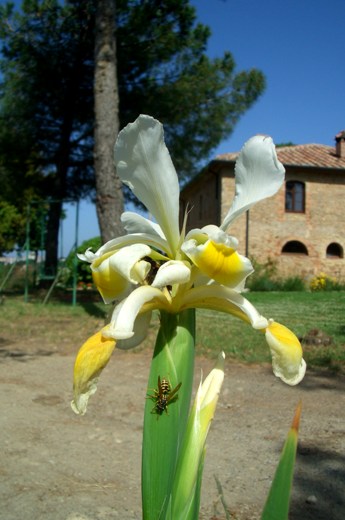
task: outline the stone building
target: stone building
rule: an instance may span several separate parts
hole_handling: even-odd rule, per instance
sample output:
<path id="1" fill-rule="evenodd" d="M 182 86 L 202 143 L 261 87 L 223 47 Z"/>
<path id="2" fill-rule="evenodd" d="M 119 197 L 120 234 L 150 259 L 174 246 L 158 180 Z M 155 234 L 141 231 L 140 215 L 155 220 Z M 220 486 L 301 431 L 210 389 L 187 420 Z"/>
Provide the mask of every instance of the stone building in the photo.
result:
<path id="1" fill-rule="evenodd" d="M 345 261 L 344 257 L 345 237 L 345 131 L 337 133 L 335 147 L 312 144 L 277 147 L 277 156 L 286 169 L 285 184 L 276 195 L 257 204 L 233 223 L 227 233 L 236 236 L 239 240 L 239 252 L 253 258 L 262 263 L 270 259 L 275 262 L 280 275 L 285 276 L 298 275 L 308 278 L 321 272 L 345 280 Z M 199 227 L 212 223 L 219 226 L 229 208 L 234 195 L 234 167 L 238 153 L 231 153 L 218 156 L 181 191 L 181 208 L 189 207 L 188 229 Z"/>

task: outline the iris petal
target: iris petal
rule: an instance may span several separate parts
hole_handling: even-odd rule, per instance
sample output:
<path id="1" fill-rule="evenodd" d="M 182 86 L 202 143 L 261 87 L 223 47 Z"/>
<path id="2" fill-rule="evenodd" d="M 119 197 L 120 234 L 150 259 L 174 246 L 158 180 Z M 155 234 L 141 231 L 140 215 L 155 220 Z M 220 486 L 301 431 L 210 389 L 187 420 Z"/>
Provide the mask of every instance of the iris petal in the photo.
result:
<path id="1" fill-rule="evenodd" d="M 170 304 L 161 290 L 148 286 L 141 286 L 131 292 L 127 298 L 120 303 L 118 307 L 115 308 L 107 334 L 117 340 L 121 340 L 131 338 L 135 335 L 135 322 L 144 305 L 151 303 L 153 309 L 170 309 Z M 152 309 L 145 308 L 145 312 Z"/>
<path id="2" fill-rule="evenodd" d="M 96 392 L 97 388 L 98 377 L 108 362 L 115 347 L 115 340 L 104 337 L 101 330 L 88 339 L 79 350 L 75 363 L 74 370 L 74 399 L 71 404 L 73 411 L 78 414 L 83 415 L 86 411 L 88 401 L 90 396 Z"/>
<path id="3" fill-rule="evenodd" d="M 204 244 L 198 245 L 195 240 L 189 240 L 182 245 L 183 251 L 201 271 L 202 273 L 206 274 L 212 279 L 223 285 L 234 288 L 241 284 L 249 274 L 253 272 L 253 268 L 250 260 L 243 256 L 238 254 L 234 248 L 223 243 L 219 243 L 209 240 Z"/>
<path id="4" fill-rule="evenodd" d="M 149 255 L 151 251 L 149 246 L 142 244 L 133 244 L 114 252 L 110 252 L 98 258 L 91 264 L 92 274 L 94 282 L 106 303 L 110 302 L 125 295 L 131 284 L 137 284 L 143 282 L 150 269 L 150 263 L 140 260 L 144 257 Z"/>
<path id="5" fill-rule="evenodd" d="M 165 240 L 164 235 L 159 225 L 147 219 L 141 215 L 137 214 L 133 212 L 124 212 L 121 216 L 121 221 L 125 229 L 128 234 L 137 233 L 143 233 L 148 235 L 152 234 L 156 240 L 158 238 Z"/>
<path id="6" fill-rule="evenodd" d="M 302 356 L 303 354 L 301 345 L 297 337 L 286 327 L 276 322 L 271 321 L 265 333 L 266 339 L 271 351 L 273 368 L 274 374 L 288 384 L 293 386 L 299 383 L 304 377 L 306 369 L 306 364 Z"/>
<path id="7" fill-rule="evenodd" d="M 202 286 L 191 289 L 185 293 L 181 306 L 181 310 L 185 308 L 205 308 L 228 313 L 237 317 L 251 324 L 254 329 L 262 329 L 267 327 L 268 323 L 267 319 L 260 315 L 252 304 L 235 290 L 219 285 L 210 285 Z"/>
<path id="8" fill-rule="evenodd" d="M 152 311 L 143 312 L 138 315 L 137 316 L 134 323 L 133 328 L 134 333 L 132 337 L 125 339 L 119 340 L 115 343 L 118 349 L 127 350 L 135 347 L 142 343 L 147 336 L 151 319 Z"/>
<path id="9" fill-rule="evenodd" d="M 284 181 L 285 170 L 282 164 L 278 160 L 273 142 L 271 138 L 267 136 L 254 136 L 246 142 L 237 159 L 235 169 L 235 196 L 232 205 L 221 226 L 221 229 L 226 230 L 231 222 L 241 214 L 257 202 L 273 195 L 279 190 Z"/>
<path id="10" fill-rule="evenodd" d="M 163 264 L 159 269 L 152 284 L 152 287 L 162 288 L 170 285 L 187 283 L 189 281 L 191 273 L 190 268 L 184 263 L 180 261 L 168 261 Z"/>
<path id="11" fill-rule="evenodd" d="M 137 198 L 143 203 L 159 224 L 170 246 L 171 251 L 175 251 L 179 240 L 179 187 L 177 175 L 168 150 L 164 142 L 164 136 L 163 127 L 160 122 L 146 115 L 141 115 L 135 122 L 127 125 L 119 134 L 115 147 L 115 160 L 117 172 L 123 183 L 129 187 Z"/>
<path id="12" fill-rule="evenodd" d="M 110 303 L 116 299 L 126 294 L 130 287 L 130 282 L 119 273 L 113 269 L 109 258 L 110 254 L 108 254 L 96 260 L 92 265 L 92 275 L 93 281 L 101 295 L 105 303 Z"/>

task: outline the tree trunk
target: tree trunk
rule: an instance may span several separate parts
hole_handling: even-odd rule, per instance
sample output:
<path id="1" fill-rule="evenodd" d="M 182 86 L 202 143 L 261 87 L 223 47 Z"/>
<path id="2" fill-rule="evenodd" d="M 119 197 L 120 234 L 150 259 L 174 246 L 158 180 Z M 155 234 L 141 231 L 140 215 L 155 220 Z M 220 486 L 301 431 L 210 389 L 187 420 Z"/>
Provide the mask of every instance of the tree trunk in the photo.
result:
<path id="1" fill-rule="evenodd" d="M 52 190 L 53 196 L 49 206 L 46 234 L 45 251 L 46 249 L 45 268 L 45 274 L 48 276 L 56 276 L 58 265 L 58 254 L 59 232 L 63 204 L 63 200 L 66 196 L 66 182 L 71 150 L 70 142 L 73 126 L 73 104 L 75 97 L 75 89 L 71 88 L 68 92 L 66 103 L 66 108 L 61 129 L 61 133 L 59 149 L 56 158 L 56 175 L 52 185 Z"/>
<path id="2" fill-rule="evenodd" d="M 120 217 L 123 210 L 123 196 L 121 183 L 116 174 L 113 155 L 115 142 L 119 129 L 118 104 L 118 98 L 115 26 L 115 17 L 116 9 L 115 0 L 97 0 L 95 45 L 95 62 L 94 85 L 95 112 L 94 149 L 94 159 L 96 186 L 96 206 L 102 241 L 105 242 L 123 233 Z"/>
<path id="3" fill-rule="evenodd" d="M 51 202 L 49 207 L 48 214 L 46 232 L 45 249 L 46 253 L 45 262 L 45 276 L 49 277 L 53 277 L 57 274 L 58 254 L 58 246 L 59 230 L 61 218 L 62 205 L 62 201 L 58 201 L 54 202 Z"/>

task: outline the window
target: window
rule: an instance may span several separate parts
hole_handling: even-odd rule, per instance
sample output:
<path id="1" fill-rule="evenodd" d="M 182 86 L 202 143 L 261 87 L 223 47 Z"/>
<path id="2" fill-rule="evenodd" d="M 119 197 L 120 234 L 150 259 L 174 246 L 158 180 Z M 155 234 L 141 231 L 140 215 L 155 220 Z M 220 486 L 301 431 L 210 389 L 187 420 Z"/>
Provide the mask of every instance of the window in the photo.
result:
<path id="1" fill-rule="evenodd" d="M 285 212 L 294 212 L 305 213 L 305 185 L 303 182 L 295 181 L 286 181 L 285 204 Z"/>
<path id="2" fill-rule="evenodd" d="M 336 243 L 330 243 L 327 248 L 326 251 L 326 257 L 329 258 L 342 258 L 344 257 L 343 250 L 342 246 L 340 244 Z"/>
<path id="3" fill-rule="evenodd" d="M 287 254 L 291 253 L 295 254 L 308 255 L 308 251 L 305 245 L 301 242 L 295 240 L 287 242 L 283 247 L 282 250 L 282 254 Z"/>

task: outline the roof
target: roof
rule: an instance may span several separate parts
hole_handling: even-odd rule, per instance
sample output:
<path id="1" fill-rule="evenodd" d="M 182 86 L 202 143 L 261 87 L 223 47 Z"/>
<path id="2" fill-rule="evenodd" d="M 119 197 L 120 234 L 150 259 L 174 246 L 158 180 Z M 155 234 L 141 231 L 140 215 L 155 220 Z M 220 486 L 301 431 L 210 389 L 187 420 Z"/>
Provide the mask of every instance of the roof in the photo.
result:
<path id="1" fill-rule="evenodd" d="M 284 166 L 302 166 L 322 168 L 345 169 L 345 157 L 338 157 L 335 152 L 335 148 L 331 146 L 316 144 L 306 144 L 304 145 L 296 145 L 280 147 L 276 148 L 278 158 Z M 226 161 L 233 162 L 237 159 L 239 152 L 235 153 L 227 153 L 216 156 L 215 161 Z"/>

